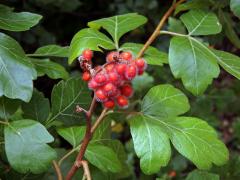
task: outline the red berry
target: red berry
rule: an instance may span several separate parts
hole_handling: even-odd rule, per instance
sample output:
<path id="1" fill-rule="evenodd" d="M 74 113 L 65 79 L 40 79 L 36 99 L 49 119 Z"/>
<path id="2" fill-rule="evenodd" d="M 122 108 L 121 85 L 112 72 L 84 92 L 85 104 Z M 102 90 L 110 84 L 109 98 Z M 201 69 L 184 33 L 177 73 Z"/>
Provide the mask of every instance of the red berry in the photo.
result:
<path id="1" fill-rule="evenodd" d="M 125 64 L 118 64 L 117 63 L 116 68 L 117 73 L 121 75 L 124 74 L 127 67 L 127 65 Z"/>
<path id="2" fill-rule="evenodd" d="M 87 60 L 91 60 L 93 56 L 93 51 L 92 51 L 89 49 L 85 49 L 82 53 L 83 58 Z"/>
<path id="3" fill-rule="evenodd" d="M 115 64 L 114 63 L 110 63 L 106 65 L 105 68 L 106 71 L 109 72 L 113 71 L 115 67 Z"/>
<path id="4" fill-rule="evenodd" d="M 101 85 L 105 84 L 107 80 L 107 76 L 106 75 L 102 73 L 99 73 L 94 76 L 94 80 Z"/>
<path id="5" fill-rule="evenodd" d="M 126 79 L 131 80 L 135 78 L 137 74 L 137 67 L 133 64 L 129 64 L 131 65 L 128 65 L 125 73 L 125 77 Z"/>
<path id="6" fill-rule="evenodd" d="M 128 99 L 124 96 L 121 95 L 117 97 L 116 100 L 119 107 L 123 108 L 127 108 L 128 106 Z"/>
<path id="7" fill-rule="evenodd" d="M 133 88 L 130 86 L 132 85 L 126 84 L 122 86 L 121 89 L 121 94 L 127 97 L 131 97 L 133 94 Z"/>
<path id="8" fill-rule="evenodd" d="M 119 52 L 114 51 L 112 52 L 111 52 L 107 55 L 106 60 L 108 62 L 112 62 L 116 61 L 119 57 Z"/>
<path id="9" fill-rule="evenodd" d="M 122 52 L 120 55 L 120 57 L 121 59 L 129 61 L 132 60 L 132 53 L 128 52 Z"/>
<path id="10" fill-rule="evenodd" d="M 88 88 L 93 90 L 97 88 L 98 86 L 99 88 L 99 84 L 93 79 L 91 79 L 88 83 Z"/>
<path id="11" fill-rule="evenodd" d="M 144 70 L 142 69 L 138 69 L 138 75 L 142 75 L 144 72 Z"/>
<path id="12" fill-rule="evenodd" d="M 116 84 L 118 80 L 119 82 L 119 77 L 117 73 L 113 71 L 108 73 L 108 78 L 109 82 L 111 82 L 115 84 L 115 82 Z"/>
<path id="13" fill-rule="evenodd" d="M 95 91 L 96 99 L 97 101 L 102 102 L 106 101 L 108 99 L 103 89 L 99 88 L 101 89 L 99 89 Z"/>
<path id="14" fill-rule="evenodd" d="M 91 78 L 91 74 L 90 73 L 86 71 L 86 72 L 83 73 L 82 76 L 83 81 L 89 81 Z"/>
<path id="15" fill-rule="evenodd" d="M 116 103 L 112 100 L 109 100 L 103 103 L 104 107 L 110 109 L 114 108 L 115 104 Z"/>
<path id="16" fill-rule="evenodd" d="M 146 64 L 145 60 L 141 58 L 142 59 L 139 59 L 135 60 L 135 63 L 139 69 L 145 69 L 147 64 Z"/>
<path id="17" fill-rule="evenodd" d="M 117 89 L 115 85 L 111 83 L 108 83 L 104 85 L 103 88 L 103 89 L 108 96 L 114 94 L 115 93 Z"/>

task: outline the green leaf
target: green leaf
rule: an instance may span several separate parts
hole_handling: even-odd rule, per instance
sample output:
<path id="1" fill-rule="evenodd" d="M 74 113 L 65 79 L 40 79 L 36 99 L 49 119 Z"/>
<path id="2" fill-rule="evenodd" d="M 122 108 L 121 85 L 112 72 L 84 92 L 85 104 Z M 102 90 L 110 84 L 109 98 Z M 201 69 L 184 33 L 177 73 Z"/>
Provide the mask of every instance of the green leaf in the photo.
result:
<path id="1" fill-rule="evenodd" d="M 105 18 L 89 22 L 88 25 L 89 27 L 98 29 L 101 27 L 103 27 L 112 37 L 115 43 L 116 47 L 117 50 L 118 48 L 118 42 L 121 37 L 121 36 L 130 31 L 135 29 L 140 26 L 146 23 L 147 21 L 146 17 L 139 15 L 136 13 L 128 13 L 130 14 L 119 15 L 107 18 Z"/>
<path id="2" fill-rule="evenodd" d="M 120 172 L 122 168 L 121 165 L 120 161 L 119 161 L 117 156 L 115 152 L 110 148 L 106 146 L 99 144 L 94 143 L 90 143 L 87 148 L 85 155 L 86 159 L 92 164 L 101 170 L 105 172 L 109 171 L 115 173 Z"/>
<path id="3" fill-rule="evenodd" d="M 70 76 L 69 75 L 65 68 L 61 65 L 57 63 L 53 62 L 48 59 L 35 59 L 31 58 L 31 61 L 34 65 L 37 71 L 38 75 L 38 76 L 42 76 L 46 74 L 48 76 L 52 79 L 66 79 Z"/>
<path id="4" fill-rule="evenodd" d="M 155 123 L 149 120 L 147 117 L 139 115 L 140 116 L 134 116 L 134 117 L 130 119 L 130 124 L 131 132 L 134 144 L 134 147 L 137 155 L 140 159 L 140 162 L 141 168 L 145 174 L 150 174 L 157 173 L 160 169 L 162 166 L 166 166 L 169 161 L 171 155 L 171 151 L 170 144 L 168 138 L 168 136 L 163 132 L 162 132 L 160 127 Z"/>
<path id="5" fill-rule="evenodd" d="M 102 51 L 100 48 L 100 47 L 104 49 L 110 50 L 115 48 L 114 44 L 111 39 L 110 40 L 107 36 L 100 32 L 94 29 L 88 28 L 80 30 L 77 34 L 75 34 L 72 40 L 70 46 L 69 55 L 69 59 L 68 61 L 70 65 L 74 60 L 76 58 L 81 54 L 83 50 L 88 48 L 89 49 L 96 51 Z"/>
<path id="6" fill-rule="evenodd" d="M 16 112 L 20 105 L 20 101 L 16 100 L 9 99 L 3 96 L 4 97 L 0 97 L 0 119 L 7 120 L 10 116 Z"/>
<path id="7" fill-rule="evenodd" d="M 46 123 L 48 124 L 56 120 L 62 121 L 66 124 L 71 124 L 82 118 L 83 118 L 83 113 L 75 113 L 76 105 L 80 105 L 82 108 L 87 109 L 90 103 L 91 99 L 90 91 L 88 89 L 85 82 L 82 81 L 81 78 L 78 78 L 74 77 L 76 78 L 71 78 L 66 81 L 61 81 L 56 85 L 55 85 L 53 89 L 51 98 L 52 106 L 52 114 L 51 119 Z"/>
<path id="8" fill-rule="evenodd" d="M 5 126 L 4 130 L 5 142 L 5 149 L 8 160 L 12 168 L 21 173 L 29 173 L 29 171 L 36 174 L 41 173 L 45 171 L 50 167 L 52 160 L 56 158 L 56 153 L 51 147 L 46 144 L 47 143 L 53 142 L 53 138 L 47 131 L 44 126 L 37 122 L 36 121 L 24 119 L 25 120 L 21 120 L 12 122 L 9 126 Z"/>
<path id="9" fill-rule="evenodd" d="M 111 148 L 115 153 L 117 155 L 118 159 L 121 163 L 122 170 L 116 174 L 114 174 L 115 179 L 121 179 L 129 176 L 130 175 L 130 171 L 129 166 L 127 163 L 128 159 L 127 153 L 125 151 L 123 144 L 118 140 L 110 140 L 109 142 L 108 140 L 107 146 Z M 104 141 L 104 140 L 105 139 L 101 140 Z"/>
<path id="10" fill-rule="evenodd" d="M 175 148 L 183 155 L 187 158 L 191 160 L 199 169 L 210 169 L 213 163 L 220 166 L 226 163 L 228 159 L 228 151 L 225 145 L 221 141 L 217 139 L 217 135 L 213 128 L 209 126 L 206 122 L 200 119 L 192 117 L 178 117 L 171 120 L 162 120 L 158 119 L 159 122 L 161 122 L 168 132 L 171 140 Z"/>
<path id="11" fill-rule="evenodd" d="M 207 180 L 218 180 L 220 179 L 219 175 L 207 172 L 205 171 L 195 170 L 191 172 L 190 172 L 187 177 L 186 180 L 204 180 L 202 179 Z"/>
<path id="12" fill-rule="evenodd" d="M 166 166 L 170 158 L 170 147 L 169 142 L 170 140 L 178 152 L 190 160 L 200 169 L 207 169 L 211 168 L 212 164 L 219 165 L 223 165 L 228 159 L 228 151 L 225 145 L 218 139 L 217 134 L 212 127 L 211 127 L 204 121 L 200 119 L 192 117 L 175 117 L 187 111 L 189 106 L 185 96 L 180 91 L 169 85 L 154 86 L 144 98 L 142 110 L 138 115 L 133 116 L 129 119 L 131 132 L 132 138 L 133 136 L 134 148 L 139 158 L 140 156 L 141 169 L 147 174 L 157 173 L 162 166 Z M 145 99 L 149 98 L 151 97 L 152 104 L 157 107 L 153 112 L 151 108 L 147 110 L 143 111 L 144 107 Z M 162 117 L 162 114 L 157 111 L 163 109 L 171 109 L 175 106 L 175 112 L 172 110 L 173 113 L 168 116 Z M 185 106 L 185 110 L 177 111 L 183 106 Z M 161 104 L 164 101 L 169 102 Z M 183 95 L 182 99 L 178 98 Z M 170 97 L 168 92 L 171 92 Z"/>
<path id="13" fill-rule="evenodd" d="M 230 6 L 231 10 L 234 14 L 235 15 L 240 18 L 240 1 L 238 0 L 231 0 L 230 2 Z"/>
<path id="14" fill-rule="evenodd" d="M 47 45 L 42 47 L 41 47 L 37 49 L 34 53 L 35 54 L 27 54 L 30 56 L 45 57 L 45 56 L 60 57 L 68 57 L 69 53 L 69 47 L 63 47 L 56 45 Z"/>
<path id="15" fill-rule="evenodd" d="M 186 30 L 183 24 L 180 20 L 170 17 L 169 16 L 168 23 L 168 30 L 172 32 L 178 32 L 176 33 L 186 34 Z"/>
<path id="16" fill-rule="evenodd" d="M 59 128 L 57 129 L 57 133 L 61 136 L 73 146 L 73 148 L 76 148 L 80 143 L 84 137 L 86 128 L 84 127 L 86 126 L 71 126 L 73 127 L 63 128 Z"/>
<path id="17" fill-rule="evenodd" d="M 159 85 L 151 88 L 147 94 L 145 96 L 142 103 L 142 112 L 147 115 L 163 117 L 176 116 L 180 114 L 182 114 L 188 111 L 190 107 L 187 97 L 179 90 L 170 85 Z"/>
<path id="18" fill-rule="evenodd" d="M 141 92 L 145 89 L 152 87 L 154 80 L 154 78 L 147 73 L 145 72 L 143 75 L 135 77 L 132 82 L 133 87 L 135 91 L 137 91 Z"/>
<path id="19" fill-rule="evenodd" d="M 175 11 L 174 14 L 175 15 L 182 11 L 184 11 L 192 9 L 204 9 L 208 8 L 211 4 L 210 0 L 191 0 L 193 1 L 188 1 L 177 6 Z"/>
<path id="20" fill-rule="evenodd" d="M 0 60 L 0 96 L 4 95 L 9 98 L 16 99 L 20 99 L 26 102 L 27 102 L 31 99 L 33 88 L 33 84 L 32 79 L 36 79 L 36 72 L 31 63 L 27 58 L 23 50 L 17 41 L 16 41 L 10 37 L 2 33 L 0 33 L 0 43 L 1 41 L 0 52 L 1 55 Z"/>
<path id="21" fill-rule="evenodd" d="M 34 90 L 33 95 L 29 103 L 23 103 L 22 105 L 23 117 L 27 119 L 33 119 L 41 123 L 44 123 L 48 118 L 50 111 L 50 104 L 48 99 L 44 97 L 43 93 L 40 92 L 36 90 Z"/>
<path id="22" fill-rule="evenodd" d="M 195 95 L 199 95 L 203 93 L 206 89 L 209 84 L 211 84 L 213 78 L 218 77 L 220 71 L 217 62 L 217 58 L 215 54 L 203 44 L 197 40 L 191 37 L 173 37 L 170 43 L 169 56 L 169 64 L 172 72 L 175 78 L 181 78 L 186 89 Z"/>
<path id="23" fill-rule="evenodd" d="M 147 62 L 148 64 L 153 65 L 160 65 L 160 66 L 164 64 L 164 63 L 168 63 L 168 58 L 166 53 L 160 51 L 155 48 L 150 46 L 145 52 L 143 57 Z M 143 46 L 143 44 L 131 43 L 126 43 L 122 45 L 120 49 L 124 51 L 130 51 L 132 52 L 134 56 L 138 56 L 137 55 Z"/>
<path id="24" fill-rule="evenodd" d="M 207 35 L 216 34 L 222 31 L 222 27 L 219 21 L 218 20 L 217 16 L 213 13 L 209 11 L 197 10 L 192 10 L 182 15 L 180 18 L 185 25 L 188 30 L 190 36 L 191 35 Z"/>
<path id="25" fill-rule="evenodd" d="M 224 12 L 221 10 L 219 10 L 219 18 L 221 23 L 223 27 L 223 30 L 228 39 L 238 48 L 240 48 L 240 37 L 239 39 L 238 35 L 234 29 L 234 22 L 231 17 L 230 14 L 231 13 Z"/>
<path id="26" fill-rule="evenodd" d="M 231 74 L 237 78 L 240 79 L 240 58 L 237 56 L 233 54 L 227 52 L 215 50 L 213 52 L 215 53 L 218 58 L 218 61 L 222 68 L 224 68 L 227 72 Z"/>
<path id="27" fill-rule="evenodd" d="M 36 14 L 27 12 L 23 12 L 17 13 L 12 12 L 13 10 L 13 9 L 6 7 L 8 8 L 0 8 L 0 28 L 5 30 L 14 31 L 24 31 L 29 30 L 29 29 L 37 24 L 39 24 L 38 23 L 42 17 L 41 15 Z"/>

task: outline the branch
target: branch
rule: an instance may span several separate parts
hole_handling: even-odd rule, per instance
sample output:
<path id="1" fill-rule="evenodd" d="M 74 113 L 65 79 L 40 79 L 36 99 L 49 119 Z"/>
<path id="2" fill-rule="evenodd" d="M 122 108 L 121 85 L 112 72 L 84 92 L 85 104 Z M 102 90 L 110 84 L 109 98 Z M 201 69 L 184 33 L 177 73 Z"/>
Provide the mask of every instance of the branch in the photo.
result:
<path id="1" fill-rule="evenodd" d="M 83 160 L 82 163 L 82 164 L 84 171 L 84 176 L 85 176 L 87 180 L 92 180 L 89 168 L 88 163 L 88 162 Z"/>
<path id="2" fill-rule="evenodd" d="M 172 13 L 178 5 L 185 1 L 186 0 L 179 0 L 179 1 L 173 4 L 164 15 L 160 21 L 158 25 L 152 34 L 144 45 L 142 49 L 140 51 L 137 56 L 137 59 L 143 56 L 143 55 L 146 50 L 158 36 L 159 34 L 159 32 L 162 28 L 168 18 Z"/>
<path id="3" fill-rule="evenodd" d="M 57 174 L 58 180 L 63 180 L 61 171 L 56 161 L 54 159 L 53 162 L 52 162 L 54 167 Z"/>
<path id="4" fill-rule="evenodd" d="M 101 114 L 97 120 L 96 120 L 91 129 L 91 133 L 93 134 L 99 125 L 103 120 L 108 110 L 109 109 L 104 108 Z"/>

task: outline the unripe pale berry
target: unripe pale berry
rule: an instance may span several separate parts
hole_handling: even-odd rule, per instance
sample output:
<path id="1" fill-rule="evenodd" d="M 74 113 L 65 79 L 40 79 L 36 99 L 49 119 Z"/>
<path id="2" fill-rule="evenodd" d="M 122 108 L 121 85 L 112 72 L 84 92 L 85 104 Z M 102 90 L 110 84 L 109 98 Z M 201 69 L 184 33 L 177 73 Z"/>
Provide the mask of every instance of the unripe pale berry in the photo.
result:
<path id="1" fill-rule="evenodd" d="M 134 91 L 133 90 L 132 86 L 128 84 L 126 84 L 122 86 L 121 89 L 121 94 L 127 97 L 131 97 L 132 96 Z"/>
<path id="2" fill-rule="evenodd" d="M 94 80 L 101 85 L 105 84 L 107 80 L 107 76 L 103 73 L 99 73 L 94 76 Z"/>
<path id="3" fill-rule="evenodd" d="M 117 103 L 120 108 L 127 108 L 128 106 L 128 99 L 124 96 L 121 95 L 116 98 Z"/>
<path id="4" fill-rule="evenodd" d="M 108 99 L 106 95 L 104 90 L 100 88 L 95 91 L 96 99 L 97 101 L 102 102 L 106 101 Z"/>
<path id="5" fill-rule="evenodd" d="M 131 80 L 135 78 L 137 74 L 137 67 L 133 64 L 131 64 L 127 66 L 125 74 L 125 78 L 129 80 Z"/>
<path id="6" fill-rule="evenodd" d="M 112 62 L 116 61 L 119 57 L 119 52 L 113 51 L 111 52 L 107 55 L 106 60 L 108 63 L 111 62 Z"/>
<path id="7" fill-rule="evenodd" d="M 91 60 L 93 56 L 93 51 L 92 51 L 89 49 L 85 49 L 82 53 L 83 58 L 87 60 Z"/>
<path id="8" fill-rule="evenodd" d="M 120 55 L 120 57 L 121 59 L 129 61 L 132 60 L 132 53 L 128 52 L 122 52 Z"/>
<path id="9" fill-rule="evenodd" d="M 112 100 L 107 100 L 107 101 L 103 103 L 104 107 L 110 109 L 114 108 L 115 106 L 115 102 Z"/>
<path id="10" fill-rule="evenodd" d="M 89 81 L 91 78 L 91 74 L 90 73 L 86 71 L 86 73 L 85 71 L 82 75 L 82 80 L 85 81 Z"/>
<path id="11" fill-rule="evenodd" d="M 117 64 L 116 66 L 116 70 L 118 74 L 123 75 L 124 74 L 127 67 L 127 65 L 125 64 Z"/>
<path id="12" fill-rule="evenodd" d="M 117 89 L 115 85 L 111 83 L 108 83 L 104 85 L 103 88 L 103 89 L 108 96 L 114 94 L 115 93 Z"/>

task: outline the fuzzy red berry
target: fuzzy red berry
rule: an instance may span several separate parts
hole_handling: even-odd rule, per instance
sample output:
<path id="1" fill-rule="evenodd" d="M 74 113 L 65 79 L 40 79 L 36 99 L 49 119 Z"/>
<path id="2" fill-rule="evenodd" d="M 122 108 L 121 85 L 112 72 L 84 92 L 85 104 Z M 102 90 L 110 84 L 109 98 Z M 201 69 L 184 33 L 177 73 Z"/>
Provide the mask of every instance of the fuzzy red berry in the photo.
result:
<path id="1" fill-rule="evenodd" d="M 108 83 L 104 85 L 103 88 L 103 89 L 108 96 L 114 94 L 115 93 L 117 89 L 115 85 L 111 83 Z"/>
<path id="2" fill-rule="evenodd" d="M 119 57 L 119 52 L 114 51 L 112 52 L 111 52 L 107 55 L 106 60 L 108 62 L 112 62 L 116 61 Z"/>
<path id="3" fill-rule="evenodd" d="M 97 101 L 102 102 L 106 101 L 108 99 L 107 95 L 106 95 L 104 90 L 100 88 L 95 91 L 96 99 Z"/>
<path id="4" fill-rule="evenodd" d="M 91 79 L 88 83 L 88 88 L 93 90 L 97 88 L 98 86 L 99 88 L 99 84 L 93 79 Z"/>
<path id="5" fill-rule="evenodd" d="M 113 100 L 109 100 L 103 103 L 103 104 L 105 108 L 111 109 L 115 107 L 115 102 Z"/>
<path id="6" fill-rule="evenodd" d="M 123 52 L 120 54 L 120 58 L 124 60 L 128 61 L 132 60 L 132 53 L 128 52 Z"/>
<path id="7" fill-rule="evenodd" d="M 118 74 L 123 75 L 124 74 L 127 67 L 127 65 L 125 64 L 117 64 L 116 66 L 116 70 Z"/>
<path id="8" fill-rule="evenodd" d="M 125 74 L 125 78 L 129 80 L 131 80 L 135 78 L 137 74 L 137 69 L 136 65 L 132 64 L 131 64 L 127 66 Z"/>
<path id="9" fill-rule="evenodd" d="M 119 107 L 123 108 L 127 108 L 128 106 L 128 99 L 124 96 L 121 95 L 117 97 L 116 100 Z"/>
<path id="10" fill-rule="evenodd" d="M 141 59 L 137 59 L 136 58 L 135 63 L 139 69 L 146 69 L 146 65 L 147 65 L 144 59 L 140 58 Z"/>
<path id="11" fill-rule="evenodd" d="M 103 73 L 99 73 L 94 76 L 94 80 L 101 85 L 105 84 L 107 80 L 107 76 Z"/>
<path id="12" fill-rule="evenodd" d="M 114 63 L 110 63 L 106 65 L 105 68 L 106 71 L 109 72 L 113 71 L 115 67 L 115 64 Z"/>
<path id="13" fill-rule="evenodd" d="M 91 74 L 90 73 L 86 71 L 86 73 L 85 71 L 82 75 L 82 80 L 85 81 L 89 81 L 91 78 Z"/>
<path id="14" fill-rule="evenodd" d="M 119 81 L 119 77 L 117 73 L 113 71 L 111 72 L 109 72 L 108 75 L 108 81 L 114 83 L 115 84 Z"/>
<path id="15" fill-rule="evenodd" d="M 127 97 L 131 97 L 132 96 L 134 91 L 133 90 L 132 86 L 128 84 L 126 84 L 122 86 L 121 89 L 121 94 Z"/>
<path id="16" fill-rule="evenodd" d="M 85 49 L 82 53 L 83 58 L 87 60 L 91 60 L 93 56 L 93 51 L 92 51 L 89 49 Z"/>

